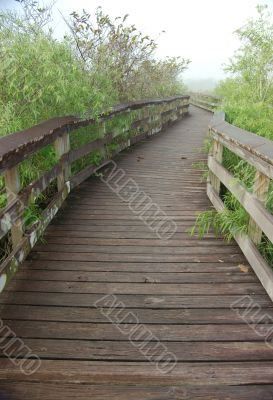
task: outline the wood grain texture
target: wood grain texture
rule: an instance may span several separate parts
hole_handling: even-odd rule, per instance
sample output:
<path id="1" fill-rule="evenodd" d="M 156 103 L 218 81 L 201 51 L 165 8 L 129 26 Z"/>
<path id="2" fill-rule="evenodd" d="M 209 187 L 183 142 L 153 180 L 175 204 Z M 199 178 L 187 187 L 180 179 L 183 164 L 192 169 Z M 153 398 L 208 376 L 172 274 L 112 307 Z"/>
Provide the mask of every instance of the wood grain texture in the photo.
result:
<path id="1" fill-rule="evenodd" d="M 208 386 L 169 386 L 155 387 L 139 385 L 115 385 L 69 384 L 26 382 L 20 383 L 13 381 L 9 383 L 0 383 L 0 391 L 13 395 L 12 400 L 20 400 L 23 398 L 30 400 L 58 400 L 62 398 L 70 400 L 78 399 L 79 400 L 85 400 L 90 397 L 93 400 L 163 400 L 190 400 L 194 399 L 203 400 L 264 400 L 272 400 L 273 385 L 234 385 L 226 386 L 222 385 Z"/>
<path id="2" fill-rule="evenodd" d="M 206 184 L 201 178 L 202 172 L 192 164 L 206 159 L 201 150 L 211 113 L 192 107 L 190 116 L 155 137 L 144 140 L 116 157 L 117 166 L 126 172 L 126 178 L 131 178 L 178 226 L 170 240 L 163 240 L 129 208 L 127 203 L 97 177 L 88 179 L 69 195 L 63 208 L 47 229 L 44 239 L 36 245 L 18 272 L 16 278 L 0 296 L 0 313 L 2 320 L 42 361 L 40 368 L 33 375 L 25 375 L 6 358 L 4 352 L 0 356 L 0 398 L 4 391 L 13 399 L 46 400 L 81 399 L 110 400 L 193 400 L 268 400 L 273 398 L 273 349 L 264 341 L 273 328 L 273 304 L 255 275 L 235 241 L 227 243 L 209 232 L 204 240 L 188 235 L 198 213 L 212 207 L 206 192 Z M 138 345 L 149 345 L 158 341 L 176 356 L 178 363 L 165 375 L 139 350 Z M 116 295 L 118 303 L 116 310 L 124 316 L 119 330 L 95 304 L 105 295 Z M 132 315 L 137 317 L 138 321 L 152 336 L 130 340 L 128 333 L 133 328 Z M 254 313 L 248 308 L 250 299 L 256 307 Z M 18 356 L 18 360 L 24 357 L 22 351 Z M 108 304 L 106 312 L 112 309 Z"/>

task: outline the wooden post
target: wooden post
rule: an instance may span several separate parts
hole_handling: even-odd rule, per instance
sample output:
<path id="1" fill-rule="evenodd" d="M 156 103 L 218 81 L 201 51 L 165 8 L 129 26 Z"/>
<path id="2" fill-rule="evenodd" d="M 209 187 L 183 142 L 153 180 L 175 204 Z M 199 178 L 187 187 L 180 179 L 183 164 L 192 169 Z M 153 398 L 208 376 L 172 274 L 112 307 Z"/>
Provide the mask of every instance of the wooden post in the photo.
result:
<path id="1" fill-rule="evenodd" d="M 64 154 L 69 152 L 70 148 L 70 141 L 69 132 L 64 132 L 63 135 L 57 138 L 54 143 L 54 146 L 57 158 L 60 159 Z M 58 191 L 62 190 L 66 181 L 68 181 L 71 174 L 71 166 L 65 166 L 60 174 L 58 175 L 57 180 Z"/>
<path id="2" fill-rule="evenodd" d="M 180 111 L 178 113 L 178 118 L 181 119 L 183 118 L 186 113 L 185 108 L 186 110 L 186 99 L 183 99 L 179 101 L 179 105 L 178 105 L 180 109 Z"/>
<path id="3" fill-rule="evenodd" d="M 143 125 L 144 133 L 145 131 L 148 135 L 149 134 L 150 128 L 150 114 L 148 106 L 144 106 L 144 108 L 142 110 L 142 118 L 144 119 L 148 118 L 148 121 L 144 121 Z"/>
<path id="4" fill-rule="evenodd" d="M 185 113 L 183 108 L 183 115 L 188 113 L 189 111 L 190 101 L 190 97 L 189 99 L 185 99 L 185 103 L 184 103 L 186 106 L 186 111 Z"/>
<path id="5" fill-rule="evenodd" d="M 162 116 L 163 106 L 164 105 L 160 104 L 155 107 L 157 107 L 156 110 L 156 115 L 155 113 L 156 117 L 155 128 L 159 130 L 157 131 L 161 131 L 162 129 Z"/>
<path id="6" fill-rule="evenodd" d="M 169 124 L 172 124 L 174 120 L 176 111 L 176 104 L 175 102 L 171 102 L 170 105 L 170 111 L 169 120 Z"/>
<path id="7" fill-rule="evenodd" d="M 99 131 L 101 139 L 102 138 L 104 138 L 106 134 L 106 123 L 107 122 L 104 121 L 100 122 L 99 127 Z M 104 159 L 106 160 L 108 158 L 107 143 L 105 143 L 103 147 L 102 154 Z"/>
<path id="8" fill-rule="evenodd" d="M 7 193 L 7 198 L 8 204 L 16 201 L 17 196 L 21 188 L 20 177 L 18 169 L 18 166 L 13 167 L 13 168 L 6 170 L 4 174 L 6 191 Z M 13 223 L 11 229 L 11 233 L 12 243 L 13 249 L 15 249 L 22 239 L 23 235 L 23 219 L 20 213 L 20 208 L 19 206 L 18 214 L 18 218 L 14 224 Z"/>
<path id="9" fill-rule="evenodd" d="M 258 171 L 256 171 L 254 183 L 253 188 L 253 193 L 256 197 L 258 199 L 264 204 L 265 203 L 270 181 L 270 179 L 262 173 Z M 256 223 L 252 218 L 250 215 L 248 230 L 248 232 L 249 236 L 256 245 L 260 244 L 262 236 L 262 231 Z"/>
<path id="10" fill-rule="evenodd" d="M 162 129 L 163 129 L 163 125 L 164 123 L 162 114 L 164 111 L 164 104 L 165 103 L 161 104 L 157 107 L 159 107 L 159 115 L 158 113 L 159 117 L 159 121 L 161 128 Z"/>
<path id="11" fill-rule="evenodd" d="M 155 133 L 160 132 L 162 128 L 161 116 L 162 106 L 161 104 L 157 105 L 156 105 L 154 109 L 152 121 L 152 131 Z"/>
<path id="12" fill-rule="evenodd" d="M 167 117 L 163 115 L 162 114 L 164 114 L 165 110 L 166 112 L 168 108 L 168 104 L 167 103 L 163 103 L 162 108 L 162 112 L 161 117 L 162 121 L 162 127 L 165 128 L 166 126 Z"/>
<path id="13" fill-rule="evenodd" d="M 175 121 L 179 119 L 179 113 L 178 109 L 180 102 L 180 100 L 177 100 L 172 103 L 173 105 L 173 121 Z"/>
<path id="14" fill-rule="evenodd" d="M 211 154 L 215 159 L 217 161 L 221 164 L 222 163 L 223 151 L 223 145 L 218 141 L 214 139 L 213 138 L 212 150 Z M 209 180 L 212 186 L 217 193 L 218 195 L 220 192 L 220 181 L 210 170 L 209 172 Z"/>

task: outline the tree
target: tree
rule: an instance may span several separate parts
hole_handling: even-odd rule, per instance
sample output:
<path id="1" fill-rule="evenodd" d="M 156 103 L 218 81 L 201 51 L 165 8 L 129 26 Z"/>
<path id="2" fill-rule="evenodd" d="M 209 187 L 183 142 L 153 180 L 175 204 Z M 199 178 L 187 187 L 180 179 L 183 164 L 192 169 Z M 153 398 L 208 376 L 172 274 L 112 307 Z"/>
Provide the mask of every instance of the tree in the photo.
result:
<path id="1" fill-rule="evenodd" d="M 236 31 L 236 34 L 241 42 L 241 46 L 230 61 L 225 71 L 232 73 L 233 80 L 239 82 L 241 95 L 248 101 L 253 102 L 267 102 L 272 104 L 273 100 L 273 28 L 272 15 L 268 10 L 268 6 L 264 5 L 257 6 L 258 17 L 249 21 L 246 25 Z"/>
<path id="2" fill-rule="evenodd" d="M 178 58 L 172 58 L 156 61 L 154 54 L 157 45 L 154 40 L 138 31 L 134 25 L 127 25 L 126 23 L 128 16 L 118 17 L 113 20 L 99 8 L 96 9 L 94 21 L 92 21 L 91 15 L 85 11 L 80 15 L 74 11 L 71 15 L 71 21 L 66 21 L 72 33 L 72 44 L 75 48 L 79 57 L 84 61 L 87 69 L 91 74 L 95 81 L 98 71 L 104 70 L 113 83 L 114 87 L 118 93 L 120 101 L 155 95 L 163 95 L 170 92 L 174 89 L 178 92 L 180 74 L 188 67 L 189 60 Z"/>

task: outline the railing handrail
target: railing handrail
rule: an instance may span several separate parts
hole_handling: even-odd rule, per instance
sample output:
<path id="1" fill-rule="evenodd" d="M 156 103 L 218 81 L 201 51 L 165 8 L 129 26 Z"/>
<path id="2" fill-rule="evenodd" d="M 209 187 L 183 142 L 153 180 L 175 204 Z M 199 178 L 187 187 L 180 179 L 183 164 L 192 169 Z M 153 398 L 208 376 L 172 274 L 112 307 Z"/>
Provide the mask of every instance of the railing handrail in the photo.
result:
<path id="1" fill-rule="evenodd" d="M 11 250 L 0 267 L 0 292 L 16 271 L 55 215 L 72 189 L 78 185 L 99 169 L 110 163 L 113 156 L 128 147 L 160 131 L 169 124 L 183 117 L 188 112 L 189 96 L 184 95 L 158 99 L 151 99 L 118 105 L 92 118 L 81 118 L 73 116 L 57 117 L 20 132 L 8 135 L 0 139 L 0 171 L 3 175 L 7 196 L 7 205 L 0 210 L 0 240 L 11 236 Z M 24 188 L 21 187 L 19 164 L 32 155 L 48 145 L 53 145 L 56 157 L 56 161 L 52 167 Z M 38 224 L 32 224 L 26 231 L 25 226 L 24 213 L 29 205 L 35 203 L 38 196 L 44 192 L 53 181 L 57 183 L 57 190 L 50 198 L 50 203 L 42 210 Z M 98 126 L 99 139 L 93 139 L 75 149 L 70 149 L 70 133 L 76 129 L 85 127 L 92 125 Z M 139 113 L 133 113 L 128 122 L 127 132 L 124 136 L 118 135 L 126 132 L 123 127 L 117 135 L 108 131 L 105 122 L 117 116 L 140 109 Z M 71 170 L 72 163 L 94 152 L 99 150 L 101 158 L 98 166 L 90 162 L 72 175 Z"/>
<path id="2" fill-rule="evenodd" d="M 27 158 L 34 153 L 51 143 L 66 130 L 71 131 L 78 128 L 89 126 L 98 122 L 108 120 L 118 115 L 131 111 L 140 109 L 146 106 L 157 105 L 168 103 L 181 99 L 189 99 L 189 95 L 184 95 L 182 96 L 176 96 L 159 99 L 150 99 L 131 102 L 123 104 L 119 104 L 101 113 L 95 118 L 82 118 L 75 116 L 65 116 L 52 118 L 44 122 L 38 124 L 30 128 L 7 135 L 0 138 L 0 174 L 5 168 L 10 168 Z"/>
<path id="3" fill-rule="evenodd" d="M 195 105 L 206 110 L 211 111 L 212 111 L 220 105 L 222 100 L 222 97 L 210 93 L 194 92 L 189 92 L 189 93 L 191 100 L 190 99 L 191 104 Z"/>
<path id="4" fill-rule="evenodd" d="M 261 171 L 265 174 L 270 178 L 273 179 L 273 170 L 271 170 L 271 165 L 273 168 L 273 141 L 261 136 L 233 125 L 229 123 L 225 120 L 225 114 L 222 110 L 218 112 L 214 113 L 213 117 L 209 125 L 209 129 L 216 134 L 223 140 L 223 143 L 230 144 L 236 146 L 241 149 L 246 151 L 262 162 Z M 253 165 L 253 166 L 258 167 L 256 161 L 255 164 L 250 157 L 247 161 Z M 264 168 L 264 163 L 268 163 L 268 170 Z"/>
<path id="5" fill-rule="evenodd" d="M 224 211 L 226 209 L 220 194 L 220 187 L 221 183 L 229 190 L 249 215 L 249 221 L 247 233 L 232 232 L 234 237 L 249 263 L 252 267 L 271 299 L 273 300 L 273 270 L 259 252 L 259 246 L 261 242 L 263 232 L 272 244 L 273 242 L 273 216 L 265 207 L 270 181 L 273 177 L 273 142 L 270 140 L 253 133 L 244 130 L 226 122 L 224 112 L 216 112 L 209 125 L 209 134 L 212 141 L 212 149 L 208 157 L 208 163 L 209 173 L 207 187 L 207 195 L 218 212 Z M 224 146 L 237 155 L 255 168 L 256 172 L 252 190 L 248 190 L 243 183 L 239 182 L 230 171 L 222 165 L 223 151 Z"/>
<path id="6" fill-rule="evenodd" d="M 220 96 L 210 92 L 203 92 L 199 91 L 199 92 L 194 91 L 190 91 L 187 93 L 191 96 L 209 97 L 219 100 L 222 100 L 222 96 Z"/>

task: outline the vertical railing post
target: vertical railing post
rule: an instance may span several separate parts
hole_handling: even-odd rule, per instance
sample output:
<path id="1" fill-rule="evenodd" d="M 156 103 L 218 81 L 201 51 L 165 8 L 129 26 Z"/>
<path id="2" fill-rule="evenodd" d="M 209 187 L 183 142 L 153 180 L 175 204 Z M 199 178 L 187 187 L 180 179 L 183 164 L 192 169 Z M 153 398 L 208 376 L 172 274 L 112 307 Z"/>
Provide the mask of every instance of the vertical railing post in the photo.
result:
<path id="1" fill-rule="evenodd" d="M 154 134 L 155 120 L 155 110 L 154 112 L 156 106 L 149 106 L 149 117 L 148 121 L 149 131 L 149 135 L 153 135 Z"/>
<path id="2" fill-rule="evenodd" d="M 259 201 L 260 201 L 264 204 L 265 204 L 269 186 L 270 180 L 269 178 L 259 171 L 256 171 L 253 187 L 253 193 Z M 262 236 L 262 231 L 256 223 L 252 218 L 250 215 L 248 230 L 248 232 L 249 236 L 256 245 L 260 244 Z"/>
<path id="3" fill-rule="evenodd" d="M 162 128 L 162 114 L 161 116 L 162 110 L 162 104 L 157 104 L 159 105 L 156 105 L 155 117 L 154 119 L 155 121 L 154 128 L 156 132 L 160 132 Z"/>
<path id="4" fill-rule="evenodd" d="M 179 98 L 177 101 L 176 99 L 175 105 L 176 103 L 175 116 L 176 120 L 179 120 L 180 118 L 180 113 L 179 109 L 181 104 L 181 100 Z"/>
<path id="5" fill-rule="evenodd" d="M 157 113 L 156 111 L 157 119 L 157 127 L 158 131 L 161 131 L 163 126 L 162 121 L 162 116 L 163 106 L 164 105 L 160 104 L 158 105 L 157 106 Z"/>
<path id="6" fill-rule="evenodd" d="M 144 108 L 142 110 L 142 118 L 145 120 L 147 117 L 149 121 L 144 121 L 143 127 L 144 125 L 144 133 L 146 130 L 146 132 L 149 136 L 150 122 L 150 115 L 148 106 L 144 106 Z"/>
<path id="7" fill-rule="evenodd" d="M 177 112 L 178 102 L 176 101 L 170 103 L 171 107 L 170 121 L 171 123 L 175 121 L 177 118 Z"/>
<path id="8" fill-rule="evenodd" d="M 153 106 L 153 112 L 151 113 L 150 120 L 151 134 L 154 134 L 160 132 L 162 128 L 162 114 L 161 116 L 162 110 L 162 104 L 156 104 L 158 105 Z"/>
<path id="9" fill-rule="evenodd" d="M 167 126 L 170 126 L 172 119 L 173 114 L 173 110 L 172 103 L 167 103 L 167 112 L 168 110 L 167 119 Z"/>
<path id="10" fill-rule="evenodd" d="M 186 108 L 186 112 L 184 113 L 183 111 L 183 115 L 186 114 L 188 114 L 189 110 L 190 102 L 190 98 L 187 99 L 186 98 L 184 103 L 187 107 Z"/>
<path id="11" fill-rule="evenodd" d="M 211 154 L 214 159 L 221 164 L 222 163 L 223 153 L 223 146 L 218 140 L 214 139 L 213 140 L 212 145 Z M 218 195 L 220 192 L 220 186 L 221 182 L 217 176 L 211 171 L 209 171 L 209 181 L 216 192 Z"/>
<path id="12" fill-rule="evenodd" d="M 4 176 L 5 180 L 5 184 L 7 196 L 7 203 L 9 204 L 15 202 L 18 196 L 21 186 L 19 170 L 18 166 L 15 166 L 5 171 Z M 14 250 L 22 239 L 23 235 L 23 218 L 20 214 L 20 210 L 18 210 L 18 217 L 16 221 L 12 224 L 11 229 L 11 234 L 12 246 Z M 20 209 L 20 204 L 19 207 Z"/>
<path id="13" fill-rule="evenodd" d="M 169 119 L 169 123 L 171 124 L 176 120 L 177 110 L 177 101 L 174 101 L 170 103 L 170 111 L 171 111 Z"/>
<path id="14" fill-rule="evenodd" d="M 167 123 L 167 119 L 166 115 L 163 115 L 162 118 L 162 127 L 165 128 Z M 162 115 L 163 114 L 168 110 L 168 103 L 163 103 Z"/>
<path id="15" fill-rule="evenodd" d="M 62 156 L 70 151 L 70 139 L 69 134 L 66 130 L 61 136 L 56 139 L 54 143 L 54 147 L 56 154 L 58 160 L 60 160 Z M 65 165 L 62 170 L 62 171 L 57 177 L 57 183 L 58 191 L 62 190 L 64 186 L 66 181 L 68 181 L 71 174 L 71 166 L 69 165 Z"/>
<path id="16" fill-rule="evenodd" d="M 187 99 L 183 99 L 181 100 L 180 98 L 179 105 L 179 110 L 178 115 L 179 119 L 182 119 L 185 113 L 186 114 L 185 110 L 186 100 Z"/>

